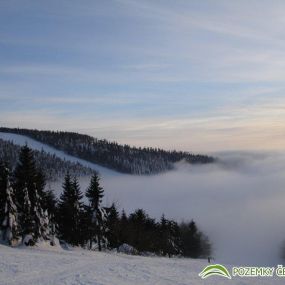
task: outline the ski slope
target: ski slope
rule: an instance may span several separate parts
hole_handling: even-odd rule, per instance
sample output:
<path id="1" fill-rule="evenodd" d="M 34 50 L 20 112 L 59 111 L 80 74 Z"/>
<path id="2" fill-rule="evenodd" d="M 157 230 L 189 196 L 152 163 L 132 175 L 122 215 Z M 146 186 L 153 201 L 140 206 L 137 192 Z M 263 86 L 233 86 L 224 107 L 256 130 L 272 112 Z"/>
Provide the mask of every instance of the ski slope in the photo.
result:
<path id="1" fill-rule="evenodd" d="M 77 162 L 84 166 L 88 167 L 97 171 L 102 175 L 106 177 L 106 176 L 123 175 L 117 172 L 101 166 L 87 161 L 67 154 L 62 151 L 56 149 L 47 145 L 30 138 L 26 136 L 16 134 L 0 132 L 0 139 L 13 142 L 14 144 L 22 146 L 26 144 L 32 149 L 41 151 L 42 150 L 43 150 L 48 153 L 53 154 L 64 160 L 70 161 L 76 163 Z"/>
<path id="2" fill-rule="evenodd" d="M 205 260 L 197 260 L 187 259 L 152 257 L 132 256 L 114 253 L 91 252 L 86 250 L 64 250 L 62 249 L 12 248 L 0 245 L 0 284 L 5 285 L 105 285 L 197 285 L 201 284 L 218 285 L 230 284 L 235 285 L 248 285 L 246 284 L 259 285 L 284 284 L 284 280 L 277 277 L 273 278 L 239 278 L 235 277 L 231 280 L 216 276 L 203 280 L 197 275 L 207 264 Z"/>

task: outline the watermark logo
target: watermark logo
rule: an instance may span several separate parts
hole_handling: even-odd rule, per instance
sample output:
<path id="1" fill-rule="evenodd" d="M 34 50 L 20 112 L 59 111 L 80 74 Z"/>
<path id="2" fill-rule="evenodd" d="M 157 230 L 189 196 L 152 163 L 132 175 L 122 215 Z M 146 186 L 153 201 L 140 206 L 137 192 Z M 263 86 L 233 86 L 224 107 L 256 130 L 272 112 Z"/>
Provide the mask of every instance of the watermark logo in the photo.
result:
<path id="1" fill-rule="evenodd" d="M 206 267 L 205 267 L 203 271 L 199 273 L 199 276 L 203 279 L 207 278 L 211 276 L 216 275 L 221 276 L 226 278 L 231 279 L 231 274 L 230 276 L 229 272 L 226 267 L 220 264 L 215 264 L 213 265 L 209 265 Z"/>
<path id="2" fill-rule="evenodd" d="M 204 268 L 203 271 L 199 273 L 199 276 L 203 279 L 216 275 L 230 279 L 237 277 L 251 277 L 249 278 L 256 277 L 275 277 L 284 278 L 285 280 L 285 268 L 283 265 L 279 265 L 276 267 L 264 267 L 248 266 L 232 267 L 231 274 L 229 273 L 228 269 L 224 266 L 220 264 L 212 264 L 214 265 L 209 265 Z"/>

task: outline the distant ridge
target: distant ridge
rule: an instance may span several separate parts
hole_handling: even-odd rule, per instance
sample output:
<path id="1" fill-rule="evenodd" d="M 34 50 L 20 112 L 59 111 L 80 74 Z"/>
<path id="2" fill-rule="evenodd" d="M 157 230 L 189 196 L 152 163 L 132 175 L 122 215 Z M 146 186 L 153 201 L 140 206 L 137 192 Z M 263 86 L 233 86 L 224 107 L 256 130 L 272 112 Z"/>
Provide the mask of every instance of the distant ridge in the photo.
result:
<path id="1" fill-rule="evenodd" d="M 33 153 L 37 167 L 41 169 L 48 181 L 55 180 L 64 176 L 68 173 L 72 176 L 91 176 L 95 171 L 88 167 L 84 166 L 79 163 L 71 162 L 67 160 L 64 160 L 53 154 L 51 154 L 43 150 L 33 150 Z M 21 146 L 15 144 L 10 141 L 4 140 L 0 138 L 0 161 L 2 160 L 8 163 L 8 166 L 12 169 L 14 169 L 18 162 Z"/>
<path id="2" fill-rule="evenodd" d="M 32 129 L 8 128 L 0 127 L 0 132 L 19 134 L 26 136 L 53 147 L 66 153 L 96 164 L 124 173 L 140 175 L 147 175 L 156 174 L 170 170 L 174 168 L 174 163 L 182 160 L 182 159 L 191 164 L 199 164 L 212 163 L 216 160 L 211 156 L 196 154 L 192 154 L 188 152 L 176 151 L 168 151 L 157 148 L 142 148 L 132 147 L 128 145 L 121 145 L 116 142 L 110 142 L 104 139 L 102 140 L 86 135 L 73 132 L 55 131 L 48 131 Z"/>

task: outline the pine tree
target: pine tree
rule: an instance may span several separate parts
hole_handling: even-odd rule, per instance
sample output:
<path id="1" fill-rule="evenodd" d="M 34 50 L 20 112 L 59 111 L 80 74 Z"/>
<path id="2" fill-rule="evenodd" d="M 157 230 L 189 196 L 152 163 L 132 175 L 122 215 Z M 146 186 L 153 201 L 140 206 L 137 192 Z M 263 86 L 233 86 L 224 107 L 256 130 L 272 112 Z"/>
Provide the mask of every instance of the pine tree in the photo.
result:
<path id="1" fill-rule="evenodd" d="M 90 221 L 90 231 L 89 235 L 90 239 L 89 241 L 90 245 L 90 248 L 92 248 L 92 242 L 95 241 L 98 246 L 99 251 L 102 251 L 102 246 L 106 246 L 107 242 L 106 231 L 106 225 L 107 215 L 105 209 L 101 205 L 104 194 L 104 190 L 100 185 L 100 180 L 98 175 L 94 174 L 91 179 L 90 184 L 86 192 L 86 196 L 89 201 L 89 208 L 88 212 L 90 213 L 89 217 Z"/>
<path id="2" fill-rule="evenodd" d="M 202 252 L 202 237 L 200 232 L 199 232 L 195 222 L 192 220 L 190 223 L 186 224 L 185 223 L 180 226 L 181 230 L 182 244 L 182 251 L 184 256 L 187 256 L 193 258 L 197 258 L 201 256 Z"/>
<path id="3" fill-rule="evenodd" d="M 7 197 L 7 192 L 6 194 L 9 176 L 9 172 L 10 172 L 7 166 L 7 163 L 3 162 L 5 161 L 1 161 L 0 164 L 0 227 L 1 225 L 1 224 L 4 219 L 5 215 L 5 208 Z"/>
<path id="4" fill-rule="evenodd" d="M 42 169 L 36 169 L 35 182 L 34 182 L 39 196 L 41 199 L 41 205 L 44 210 L 44 199 L 46 194 L 45 190 L 46 182 L 46 178 L 44 172 L 43 173 Z"/>
<path id="5" fill-rule="evenodd" d="M 163 256 L 167 255 L 168 251 L 169 234 L 168 229 L 168 222 L 163 214 L 160 221 L 159 228 L 159 249 L 161 253 Z"/>
<path id="6" fill-rule="evenodd" d="M 136 248 L 137 250 L 141 252 L 146 250 L 147 245 L 146 244 L 146 226 L 147 216 L 143 209 L 137 209 L 134 213 L 130 214 L 129 221 L 129 230 L 130 244 Z"/>
<path id="7" fill-rule="evenodd" d="M 49 222 L 48 215 L 47 211 L 44 211 L 42 207 L 42 200 L 38 192 L 37 187 L 34 192 L 35 196 L 33 200 L 35 201 L 34 203 L 33 212 L 35 220 L 35 229 L 34 234 L 35 240 L 41 239 L 45 240 L 49 240 L 50 239 L 49 234 Z"/>
<path id="8" fill-rule="evenodd" d="M 75 227 L 78 234 L 76 238 L 77 238 L 77 241 L 75 241 L 79 244 L 82 244 L 83 240 L 82 230 L 83 226 L 82 224 L 83 208 L 83 204 L 81 201 L 83 197 L 83 195 L 80 189 L 79 183 L 76 177 L 75 176 L 72 182 L 72 185 L 74 193 L 74 206 L 76 211 L 74 213 L 74 217 Z"/>
<path id="9" fill-rule="evenodd" d="M 172 255 L 176 255 L 181 253 L 181 245 L 180 232 L 178 224 L 174 221 L 170 220 L 167 220 L 164 215 L 161 218 L 159 226 L 159 235 L 160 243 L 159 248 L 163 256 L 168 255 L 170 258 Z"/>
<path id="10" fill-rule="evenodd" d="M 181 254 L 181 239 L 180 230 L 178 225 L 176 221 L 170 220 L 169 222 L 168 220 L 169 235 L 169 239 L 168 256 L 171 257 L 172 255 L 176 255 Z"/>
<path id="11" fill-rule="evenodd" d="M 81 217 L 83 206 L 81 200 L 83 196 L 79 188 L 78 182 L 75 177 L 73 181 L 68 173 L 65 177 L 63 185 L 63 191 L 60 197 L 58 208 L 58 213 L 57 218 L 59 229 L 59 234 L 60 238 L 73 245 L 79 245 L 81 242 Z"/>
<path id="12" fill-rule="evenodd" d="M 19 210 L 19 220 L 21 233 L 24 243 L 31 245 L 42 239 L 46 240 L 48 237 L 47 225 L 48 221 L 42 208 L 42 197 L 45 183 L 44 178 L 40 171 L 36 167 L 32 150 L 26 145 L 20 149 L 19 160 L 14 172 L 14 184 L 16 200 L 16 203 Z M 40 189 L 40 193 L 38 192 L 38 188 Z"/>
<path id="13" fill-rule="evenodd" d="M 32 150 L 26 145 L 21 148 L 19 156 L 19 160 L 14 172 L 14 183 L 13 188 L 15 189 L 17 202 L 20 208 L 22 208 L 24 203 L 24 198 L 25 194 L 23 190 L 25 188 L 27 189 L 29 197 L 30 198 L 34 192 L 37 180 L 37 172 L 34 159 L 33 156 Z M 33 204 L 34 200 L 30 202 Z"/>
<path id="14" fill-rule="evenodd" d="M 128 218 L 124 209 L 123 208 L 122 213 L 120 218 L 119 227 L 119 244 L 129 243 L 130 242 L 130 238 L 128 233 L 129 231 L 129 222 Z"/>
<path id="15" fill-rule="evenodd" d="M 43 209 L 49 211 L 47 212 L 51 215 L 55 215 L 56 211 L 57 198 L 56 200 L 56 198 L 53 190 L 50 189 L 44 192 L 43 203 Z"/>
<path id="16" fill-rule="evenodd" d="M 42 202 L 42 206 L 44 213 L 45 219 L 48 223 L 48 227 L 49 237 L 51 241 L 50 242 L 51 246 L 55 244 L 56 227 L 57 227 L 56 223 L 57 205 L 57 201 L 53 191 L 50 189 L 48 190 L 43 192 L 44 198 L 43 196 Z"/>
<path id="17" fill-rule="evenodd" d="M 18 218 L 17 209 L 15 204 L 13 200 L 13 190 L 10 184 L 9 180 L 7 180 L 5 195 L 4 208 L 4 215 L 3 220 L 0 221 L 1 222 L 0 226 L 2 234 L 2 239 L 7 242 L 8 242 L 9 245 L 13 245 L 17 243 L 19 237 L 18 232 Z"/>
<path id="18" fill-rule="evenodd" d="M 24 195 L 24 199 L 22 211 L 20 215 L 21 219 L 20 218 L 21 225 L 20 223 L 21 228 L 22 242 L 26 245 L 34 245 L 35 241 L 33 235 L 35 224 L 34 220 L 32 216 L 32 209 L 31 202 L 29 197 L 27 188 L 25 187 L 23 190 Z"/>
<path id="19" fill-rule="evenodd" d="M 113 203 L 109 209 L 108 208 L 107 225 L 108 231 L 107 235 L 108 241 L 108 246 L 111 248 L 117 248 L 119 245 L 119 223 L 120 221 L 119 216 L 119 212 L 118 212 L 115 204 Z"/>

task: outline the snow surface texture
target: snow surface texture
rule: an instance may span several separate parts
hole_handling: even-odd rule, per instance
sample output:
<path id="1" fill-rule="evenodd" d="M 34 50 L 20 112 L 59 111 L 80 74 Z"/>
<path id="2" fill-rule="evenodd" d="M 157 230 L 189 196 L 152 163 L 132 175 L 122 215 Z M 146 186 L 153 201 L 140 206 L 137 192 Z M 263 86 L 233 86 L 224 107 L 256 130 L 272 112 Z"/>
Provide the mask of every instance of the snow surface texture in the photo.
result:
<path id="1" fill-rule="evenodd" d="M 85 250 L 72 250 L 72 251 L 60 249 L 14 248 L 0 245 L 0 284 L 5 285 L 113 285 L 201 285 L 222 285 L 226 284 L 237 285 L 259 285 L 284 284 L 284 280 L 279 278 L 239 278 L 235 277 L 231 280 L 216 276 L 210 277 L 208 279 L 202 280 L 198 275 L 207 264 L 205 260 L 200 260 L 133 256 L 113 253 L 93 252 Z"/>
<path id="2" fill-rule="evenodd" d="M 178 220 L 184 219 L 188 220 L 192 218 L 197 222 L 199 227 L 208 235 L 214 246 L 214 255 L 216 262 L 221 263 L 240 265 L 276 265 L 282 262 L 280 258 L 280 251 L 285 239 L 285 224 L 284 220 L 285 212 L 285 194 L 284 190 L 285 180 L 285 153 L 241 153 L 237 152 L 214 154 L 223 161 L 211 165 L 193 166 L 181 163 L 177 165 L 177 169 L 166 173 L 148 177 L 121 174 L 65 154 L 61 152 L 23 136 L 0 133 L 0 138 L 13 140 L 15 144 L 23 144 L 27 142 L 30 147 L 52 152 L 63 158 L 81 162 L 100 171 L 102 178 L 102 183 L 105 190 L 105 200 L 108 206 L 114 201 L 128 213 L 137 208 L 143 208 L 153 217 L 160 218 L 161 214 L 165 213 L 166 217 Z M 50 187 L 59 195 L 62 190 L 61 186 L 62 180 Z M 82 178 L 80 182 L 81 188 L 84 192 L 89 182 L 89 178 Z"/>

